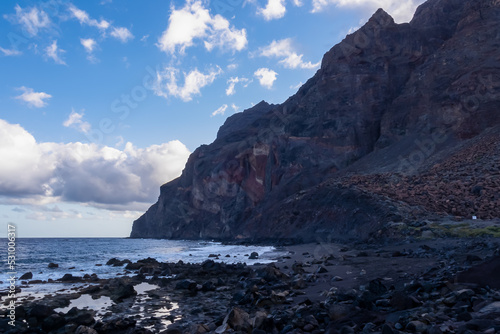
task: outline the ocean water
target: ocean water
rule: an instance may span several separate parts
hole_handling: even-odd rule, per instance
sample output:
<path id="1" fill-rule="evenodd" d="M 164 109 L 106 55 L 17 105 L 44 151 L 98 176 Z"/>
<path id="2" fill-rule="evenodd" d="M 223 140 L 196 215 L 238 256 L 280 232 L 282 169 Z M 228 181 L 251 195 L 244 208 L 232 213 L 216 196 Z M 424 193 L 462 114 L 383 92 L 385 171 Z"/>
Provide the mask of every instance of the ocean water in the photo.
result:
<path id="1" fill-rule="evenodd" d="M 15 254 L 16 259 L 15 270 L 18 278 L 26 272 L 33 272 L 33 280 L 60 279 L 66 272 L 78 276 L 95 273 L 101 278 L 109 278 L 125 272 L 124 267 L 117 267 L 107 266 L 106 262 L 111 258 L 128 259 L 134 262 L 143 258 L 151 257 L 163 262 L 176 262 L 181 261 L 193 263 L 200 263 L 208 259 L 209 254 L 221 254 L 217 261 L 229 263 L 243 262 L 248 264 L 272 262 L 283 253 L 271 246 L 253 246 L 225 245 L 214 242 L 113 238 L 23 238 L 16 239 Z M 8 273 L 12 271 L 7 265 L 8 239 L 0 239 L 0 248 L 2 272 L 0 290 L 6 289 L 8 285 Z M 258 260 L 249 260 L 248 255 L 255 251 L 260 255 Z M 47 265 L 52 262 L 58 264 L 59 268 L 51 269 Z"/>

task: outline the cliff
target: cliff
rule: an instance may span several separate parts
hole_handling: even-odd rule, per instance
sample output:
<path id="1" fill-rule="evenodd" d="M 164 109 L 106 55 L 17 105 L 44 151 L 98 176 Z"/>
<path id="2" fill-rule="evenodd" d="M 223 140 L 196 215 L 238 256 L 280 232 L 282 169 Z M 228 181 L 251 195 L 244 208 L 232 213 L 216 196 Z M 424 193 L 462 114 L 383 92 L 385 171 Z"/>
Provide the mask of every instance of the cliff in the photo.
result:
<path id="1" fill-rule="evenodd" d="M 268 240 L 317 241 L 328 239 L 365 239 L 382 234 L 387 223 L 448 216 L 467 217 L 473 214 L 486 219 L 500 216 L 499 174 L 500 90 L 500 2 L 489 0 L 429 0 L 418 8 L 411 23 L 397 24 L 380 8 L 362 28 L 347 37 L 324 55 L 320 69 L 291 98 L 279 105 L 270 105 L 263 101 L 252 108 L 228 118 L 212 144 L 199 147 L 190 157 L 181 176 L 162 186 L 159 200 L 134 223 L 130 237 L 263 241 Z"/>

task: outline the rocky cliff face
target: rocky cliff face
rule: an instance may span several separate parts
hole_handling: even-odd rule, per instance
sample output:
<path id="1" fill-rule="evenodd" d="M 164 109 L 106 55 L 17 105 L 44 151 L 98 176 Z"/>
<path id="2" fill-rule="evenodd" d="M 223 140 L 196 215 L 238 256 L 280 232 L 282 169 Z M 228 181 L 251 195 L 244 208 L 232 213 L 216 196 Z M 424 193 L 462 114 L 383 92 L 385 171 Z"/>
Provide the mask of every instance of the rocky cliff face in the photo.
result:
<path id="1" fill-rule="evenodd" d="M 468 159 L 467 170 L 491 161 L 491 156 L 498 158 L 498 141 L 490 139 L 500 131 L 500 2 L 495 0 L 430 0 L 419 7 L 412 21 L 406 24 L 395 24 L 392 18 L 381 9 L 360 29 L 327 52 L 317 73 L 282 105 L 272 105 L 262 102 L 250 109 L 228 118 L 212 144 L 199 147 L 191 156 L 181 177 L 162 186 L 159 200 L 133 224 L 132 237 L 241 240 L 256 241 L 283 239 L 298 241 L 372 237 L 382 232 L 386 223 L 447 214 L 466 216 L 484 207 L 485 217 L 500 217 L 497 183 L 488 183 L 487 191 L 453 159 L 483 141 L 497 150 L 485 150 L 486 159 Z M 431 183 L 416 196 L 406 197 L 401 193 L 448 168 L 448 181 L 468 179 L 464 188 L 477 187 L 473 196 L 487 194 L 477 206 L 463 211 L 459 202 L 443 200 L 438 208 L 429 198 L 453 195 L 453 189 L 437 190 L 438 182 Z M 497 169 L 487 175 L 498 177 Z M 425 192 L 435 194 L 428 198 Z"/>

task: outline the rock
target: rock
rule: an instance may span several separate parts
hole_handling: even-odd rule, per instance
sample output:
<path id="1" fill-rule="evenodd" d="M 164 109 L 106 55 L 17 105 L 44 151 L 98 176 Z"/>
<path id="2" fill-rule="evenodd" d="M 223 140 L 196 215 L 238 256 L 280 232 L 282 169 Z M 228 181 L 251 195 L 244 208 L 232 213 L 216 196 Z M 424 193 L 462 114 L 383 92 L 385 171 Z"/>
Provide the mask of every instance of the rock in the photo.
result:
<path id="1" fill-rule="evenodd" d="M 316 271 L 317 274 L 321 274 L 326 273 L 329 271 L 323 266 L 318 266 L 317 270 Z"/>
<path id="2" fill-rule="evenodd" d="M 468 312 L 462 312 L 457 315 L 457 319 L 458 321 L 462 321 L 466 322 L 472 320 L 472 315 Z"/>
<path id="3" fill-rule="evenodd" d="M 247 332 L 251 330 L 251 325 L 250 318 L 247 312 L 235 306 L 224 319 L 223 324 L 227 324 L 231 328 L 236 331 L 240 331 Z"/>
<path id="4" fill-rule="evenodd" d="M 60 265 L 51 262 L 51 263 L 48 264 L 48 268 L 58 268 L 59 266 Z"/>
<path id="5" fill-rule="evenodd" d="M 376 325 L 370 322 L 366 324 L 365 324 L 363 328 L 363 333 L 371 333 L 376 327 Z"/>
<path id="6" fill-rule="evenodd" d="M 54 313 L 53 309 L 50 307 L 44 304 L 37 303 L 32 305 L 31 305 L 30 309 L 29 307 L 27 313 L 29 317 L 34 317 L 37 319 L 44 319 Z"/>
<path id="7" fill-rule="evenodd" d="M 347 305 L 339 304 L 334 304 L 329 307 L 328 312 L 329 319 L 335 321 L 347 317 L 351 311 L 351 307 Z"/>
<path id="8" fill-rule="evenodd" d="M 406 329 L 412 332 L 421 333 L 425 332 L 427 328 L 427 325 L 424 323 L 420 321 L 411 321 L 407 324 Z"/>
<path id="9" fill-rule="evenodd" d="M 391 302 L 390 299 L 378 299 L 380 300 L 376 300 L 375 305 L 378 307 L 389 307 L 391 306 Z"/>
<path id="10" fill-rule="evenodd" d="M 210 332 L 210 328 L 206 325 L 202 324 L 196 324 L 192 330 L 189 332 L 192 334 L 202 334 Z"/>
<path id="11" fill-rule="evenodd" d="M 68 273 L 64 275 L 63 276 L 60 280 L 60 281 L 65 282 L 73 282 L 80 281 L 83 279 L 80 277 L 76 277 L 71 274 Z"/>
<path id="12" fill-rule="evenodd" d="M 119 303 L 123 301 L 124 299 L 132 297 L 137 295 L 137 293 L 134 288 L 132 284 L 122 280 L 123 279 L 116 279 L 111 282 L 110 287 L 110 297 L 115 303 Z"/>
<path id="13" fill-rule="evenodd" d="M 496 256 L 483 263 L 476 265 L 465 271 L 458 274 L 455 281 L 462 283 L 472 283 L 477 284 L 481 286 L 487 286 L 498 289 L 500 288 L 500 280 L 497 278 L 500 277 L 500 256 Z"/>
<path id="14" fill-rule="evenodd" d="M 286 274 L 282 273 L 275 265 L 271 263 L 265 267 L 260 269 L 256 270 L 256 275 L 261 278 L 262 278 L 268 282 L 274 282 L 286 277 Z"/>
<path id="15" fill-rule="evenodd" d="M 138 270 L 145 265 L 143 263 L 139 263 L 139 262 L 134 263 L 130 262 L 132 263 L 127 263 L 127 265 L 125 267 L 126 270 Z"/>
<path id="16" fill-rule="evenodd" d="M 258 259 L 259 255 L 257 252 L 252 252 L 249 257 L 249 259 Z"/>
<path id="17" fill-rule="evenodd" d="M 331 280 L 332 282 L 341 281 L 343 280 L 343 278 L 339 276 L 334 276 Z"/>
<path id="18" fill-rule="evenodd" d="M 267 318 L 267 313 L 262 311 L 258 311 L 255 313 L 255 317 L 251 320 L 251 324 L 254 329 L 259 329 L 263 327 L 265 322 Z"/>
<path id="19" fill-rule="evenodd" d="M 368 286 L 368 290 L 372 293 L 378 296 L 384 294 L 388 290 L 386 286 L 382 283 L 382 279 L 375 279 L 371 281 L 370 281 Z"/>
<path id="20" fill-rule="evenodd" d="M 413 308 L 421 305 L 421 302 L 420 302 L 412 296 L 408 296 L 408 295 L 402 292 L 395 292 L 392 296 L 391 301 L 391 305 L 395 308 L 399 310 L 404 310 Z"/>
<path id="21" fill-rule="evenodd" d="M 51 315 L 44 319 L 42 323 L 42 327 L 45 331 L 49 332 L 57 329 L 65 325 L 66 321 L 63 317 L 58 314 L 51 314 Z"/>
<path id="22" fill-rule="evenodd" d="M 382 327 L 382 334 L 394 334 L 395 332 L 388 324 L 384 324 Z"/>
<path id="23" fill-rule="evenodd" d="M 215 333 L 220 334 L 224 333 L 229 332 L 230 328 L 230 327 L 227 323 L 223 323 L 222 325 L 216 328 Z M 179 334 L 182 334 L 181 330 L 180 332 L 179 330 Z"/>
<path id="24" fill-rule="evenodd" d="M 252 334 L 267 334 L 267 332 L 263 330 L 259 329 L 253 329 L 252 332 Z"/>
<path id="25" fill-rule="evenodd" d="M 197 284 L 194 280 L 189 279 L 185 279 L 180 281 L 176 284 L 175 289 L 184 289 L 194 291 L 196 290 Z"/>
<path id="26" fill-rule="evenodd" d="M 102 288 L 98 285 L 93 285 L 86 287 L 80 290 L 80 293 L 85 294 L 93 294 L 99 292 L 101 289 Z"/>
<path id="27" fill-rule="evenodd" d="M 421 237 L 424 239 L 432 239 L 436 237 L 434 233 L 430 230 L 426 230 L 422 232 Z"/>
<path id="28" fill-rule="evenodd" d="M 214 282 L 212 281 L 207 281 L 202 284 L 202 288 L 201 289 L 203 292 L 214 291 L 216 290 L 216 286 Z M 189 287 L 188 288 L 189 290 Z"/>
<path id="29" fill-rule="evenodd" d="M 493 302 L 486 306 L 480 309 L 476 314 L 477 317 L 484 318 L 492 319 L 500 316 L 500 301 L 495 301 L 497 302 Z"/>
<path id="30" fill-rule="evenodd" d="M 77 325 L 82 325 L 89 326 L 93 324 L 94 324 L 95 320 L 92 311 L 85 310 L 81 310 L 75 307 L 74 307 L 68 311 L 66 315 L 66 319 L 68 323 L 73 323 Z"/>
<path id="31" fill-rule="evenodd" d="M 75 332 L 73 333 L 78 334 L 98 334 L 98 333 L 95 329 L 82 325 L 81 325 L 77 327 Z"/>
<path id="32" fill-rule="evenodd" d="M 111 258 L 113 259 L 108 260 L 106 264 L 106 265 L 113 266 L 121 266 L 125 264 L 125 263 L 127 264 L 131 263 L 131 261 L 127 259 L 123 260 L 120 260 L 116 258 Z"/>
<path id="33" fill-rule="evenodd" d="M 312 332 L 314 329 L 316 327 L 311 324 L 306 324 L 303 328 L 304 331 L 307 332 Z"/>
<path id="34" fill-rule="evenodd" d="M 33 276 L 32 272 L 28 272 L 24 274 L 18 279 L 21 280 L 29 280 L 33 278 Z"/>

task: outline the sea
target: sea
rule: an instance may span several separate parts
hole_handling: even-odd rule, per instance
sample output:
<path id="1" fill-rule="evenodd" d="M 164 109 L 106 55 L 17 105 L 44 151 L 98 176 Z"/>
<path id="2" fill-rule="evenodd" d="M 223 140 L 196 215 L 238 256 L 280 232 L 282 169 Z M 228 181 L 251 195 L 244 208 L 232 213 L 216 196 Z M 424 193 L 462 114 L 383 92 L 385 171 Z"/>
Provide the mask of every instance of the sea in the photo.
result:
<path id="1" fill-rule="evenodd" d="M 10 249 L 10 254 L 15 256 L 15 263 L 13 268 L 9 267 L 8 262 L 9 248 L 7 239 L 0 239 L 1 272 L 0 285 L 0 290 L 6 290 L 9 285 L 9 279 L 13 274 L 18 278 L 25 273 L 31 272 L 34 280 L 46 281 L 50 279 L 56 280 L 69 273 L 75 276 L 82 276 L 86 274 L 97 274 L 99 278 L 111 278 L 125 273 L 125 266 L 117 267 L 105 265 L 110 258 L 127 259 L 134 262 L 138 260 L 150 257 L 162 262 L 178 262 L 201 263 L 208 259 L 210 255 L 218 255 L 218 258 L 210 257 L 214 261 L 229 263 L 245 263 L 249 265 L 260 263 L 264 264 L 272 262 L 285 253 L 272 246 L 261 246 L 227 245 L 216 242 L 146 239 L 112 238 L 21 238 L 15 240 L 15 247 Z M 258 259 L 249 259 L 249 255 L 253 252 L 259 253 Z M 49 263 L 56 263 L 58 268 L 48 268 Z"/>

